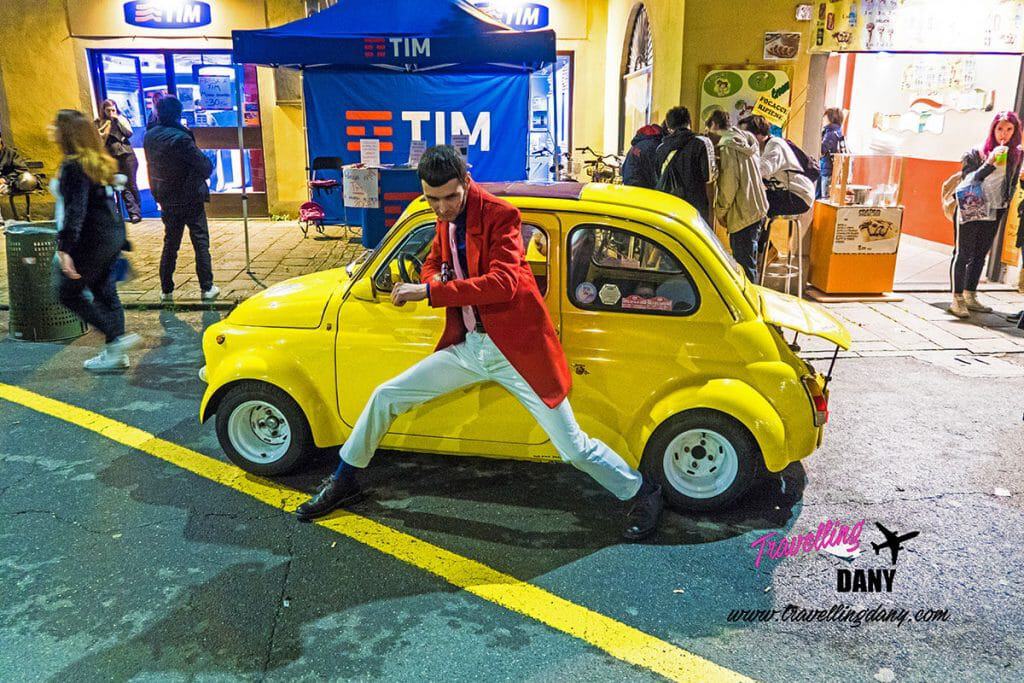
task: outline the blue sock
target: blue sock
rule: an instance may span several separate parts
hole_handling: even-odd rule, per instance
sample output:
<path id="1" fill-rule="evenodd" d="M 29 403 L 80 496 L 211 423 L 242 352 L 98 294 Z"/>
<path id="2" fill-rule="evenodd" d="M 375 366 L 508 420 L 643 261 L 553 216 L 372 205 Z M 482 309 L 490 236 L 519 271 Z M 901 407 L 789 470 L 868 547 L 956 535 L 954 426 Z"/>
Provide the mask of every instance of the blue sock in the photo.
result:
<path id="1" fill-rule="evenodd" d="M 343 477 L 348 477 L 352 476 L 357 468 L 349 464 L 345 461 L 341 460 L 340 464 L 332 476 L 332 479 L 339 480 Z"/>

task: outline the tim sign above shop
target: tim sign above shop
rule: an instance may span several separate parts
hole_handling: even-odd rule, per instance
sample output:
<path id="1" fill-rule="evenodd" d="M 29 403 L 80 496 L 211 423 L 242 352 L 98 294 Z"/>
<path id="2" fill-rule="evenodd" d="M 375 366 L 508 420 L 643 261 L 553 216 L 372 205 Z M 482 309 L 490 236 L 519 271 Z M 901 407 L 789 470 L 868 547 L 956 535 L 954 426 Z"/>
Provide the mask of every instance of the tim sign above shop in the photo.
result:
<path id="1" fill-rule="evenodd" d="M 547 6 L 532 2 L 522 2 L 497 0 L 485 2 L 473 2 L 476 7 L 515 30 L 525 31 L 546 28 L 550 24 L 549 10 Z"/>
<path id="2" fill-rule="evenodd" d="M 135 26 L 156 29 L 187 29 L 209 25 L 212 21 L 211 8 L 208 3 L 197 0 L 137 0 L 124 4 L 124 15 L 126 23 Z"/>

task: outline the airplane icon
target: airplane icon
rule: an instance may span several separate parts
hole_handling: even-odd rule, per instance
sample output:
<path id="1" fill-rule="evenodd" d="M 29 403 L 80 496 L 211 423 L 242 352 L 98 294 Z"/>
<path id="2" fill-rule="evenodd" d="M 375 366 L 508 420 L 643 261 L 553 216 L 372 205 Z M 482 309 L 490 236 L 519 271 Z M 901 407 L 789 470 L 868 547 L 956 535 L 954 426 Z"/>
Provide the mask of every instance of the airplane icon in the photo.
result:
<path id="1" fill-rule="evenodd" d="M 873 543 L 871 544 L 877 556 L 883 548 L 889 548 L 892 556 L 892 564 L 896 565 L 898 554 L 902 547 L 902 543 L 919 535 L 920 532 L 916 531 L 903 535 L 899 535 L 895 532 L 890 531 L 880 523 L 876 523 L 876 525 L 886 538 L 886 542 L 877 544 Z"/>

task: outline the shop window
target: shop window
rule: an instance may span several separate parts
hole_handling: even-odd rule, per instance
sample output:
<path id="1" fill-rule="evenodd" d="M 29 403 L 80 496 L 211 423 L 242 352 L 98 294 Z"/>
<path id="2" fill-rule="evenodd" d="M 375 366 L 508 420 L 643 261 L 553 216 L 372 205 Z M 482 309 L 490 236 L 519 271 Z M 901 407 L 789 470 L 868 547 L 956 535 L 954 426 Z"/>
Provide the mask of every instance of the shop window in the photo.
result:
<path id="1" fill-rule="evenodd" d="M 549 258 L 548 253 L 548 235 L 543 229 L 535 225 L 524 223 L 522 227 L 522 235 L 526 260 L 530 267 L 542 296 L 546 295 L 548 287 Z"/>
<path id="2" fill-rule="evenodd" d="M 379 292 L 390 293 L 396 283 L 406 281 L 403 276 L 414 282 L 419 282 L 420 270 L 430 251 L 435 234 L 436 224 L 432 222 L 414 228 L 406 237 L 382 267 L 378 271 L 374 279 L 375 289 Z"/>
<path id="3" fill-rule="evenodd" d="M 688 315 L 695 311 L 699 302 L 699 296 L 692 279 L 675 256 L 654 241 L 628 231 L 599 225 L 585 225 L 577 228 L 570 234 L 568 254 L 568 297 L 576 307 L 587 310 L 669 315 Z"/>

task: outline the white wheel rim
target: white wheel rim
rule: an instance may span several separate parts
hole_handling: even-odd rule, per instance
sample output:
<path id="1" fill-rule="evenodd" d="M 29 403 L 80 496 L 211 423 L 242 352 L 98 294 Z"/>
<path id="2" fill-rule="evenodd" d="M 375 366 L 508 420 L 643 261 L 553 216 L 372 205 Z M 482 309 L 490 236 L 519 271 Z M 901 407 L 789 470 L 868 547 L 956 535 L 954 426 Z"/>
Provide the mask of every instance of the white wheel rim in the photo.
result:
<path id="1" fill-rule="evenodd" d="M 731 487 L 738 473 L 738 458 L 735 448 L 727 438 L 712 430 L 704 429 L 692 429 L 678 435 L 668 444 L 663 456 L 663 467 L 666 478 L 676 491 L 691 498 L 706 499 L 720 495 Z"/>
<path id="2" fill-rule="evenodd" d="M 254 463 L 264 465 L 273 463 L 283 458 L 291 443 L 290 427 L 286 418 L 277 407 L 265 401 L 253 400 L 242 403 L 233 410 L 228 420 L 228 434 L 231 444 L 242 457 Z"/>

